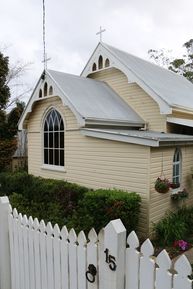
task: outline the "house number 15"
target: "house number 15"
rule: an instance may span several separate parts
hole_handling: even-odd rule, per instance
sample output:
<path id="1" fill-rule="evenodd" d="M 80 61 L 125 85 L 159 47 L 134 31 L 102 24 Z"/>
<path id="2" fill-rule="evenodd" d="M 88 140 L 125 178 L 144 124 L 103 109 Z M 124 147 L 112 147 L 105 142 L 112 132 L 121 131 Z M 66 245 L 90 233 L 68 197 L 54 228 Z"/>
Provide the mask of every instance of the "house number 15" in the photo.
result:
<path id="1" fill-rule="evenodd" d="M 116 260 L 115 257 L 109 254 L 109 249 L 105 249 L 104 254 L 105 252 L 106 257 L 105 262 L 109 264 L 109 268 L 113 271 L 115 271 L 117 266 L 116 264 Z"/>

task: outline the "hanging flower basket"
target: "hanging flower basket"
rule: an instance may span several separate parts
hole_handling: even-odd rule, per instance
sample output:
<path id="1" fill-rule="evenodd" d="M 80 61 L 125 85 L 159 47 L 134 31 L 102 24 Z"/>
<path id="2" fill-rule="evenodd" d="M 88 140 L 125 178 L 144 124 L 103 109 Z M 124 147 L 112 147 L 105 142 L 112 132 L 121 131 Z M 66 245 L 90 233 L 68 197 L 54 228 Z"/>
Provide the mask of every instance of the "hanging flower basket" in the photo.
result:
<path id="1" fill-rule="evenodd" d="M 160 193 L 167 193 L 169 191 L 170 187 L 170 183 L 168 179 L 164 178 L 158 177 L 155 183 L 155 190 Z"/>

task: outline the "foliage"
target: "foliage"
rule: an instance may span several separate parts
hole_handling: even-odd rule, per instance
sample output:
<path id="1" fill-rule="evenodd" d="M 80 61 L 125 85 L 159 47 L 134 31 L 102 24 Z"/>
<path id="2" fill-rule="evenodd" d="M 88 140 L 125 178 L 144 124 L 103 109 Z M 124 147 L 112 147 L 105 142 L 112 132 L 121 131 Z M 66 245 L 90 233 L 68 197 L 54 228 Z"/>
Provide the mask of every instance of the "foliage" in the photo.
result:
<path id="1" fill-rule="evenodd" d="M 178 201 L 186 199 L 188 196 L 189 195 L 186 189 L 182 189 L 180 190 L 176 193 L 171 194 L 171 199 L 174 201 Z"/>
<path id="2" fill-rule="evenodd" d="M 165 49 L 161 49 L 157 50 L 151 49 L 148 52 L 150 59 L 152 59 L 155 63 L 168 69 L 187 78 L 189 81 L 193 82 L 193 39 L 190 39 L 190 40 L 183 44 L 183 46 L 185 50 L 185 52 L 182 57 L 178 58 L 173 58 L 175 57 L 171 56 L 171 51 L 169 51 Z"/>
<path id="3" fill-rule="evenodd" d="M 193 232 L 193 207 L 182 207 L 182 208 L 175 212 L 171 212 L 164 218 L 154 225 L 153 230 L 155 234 L 155 238 L 160 244 L 165 245 L 169 245 L 173 244 L 176 240 L 187 239 Z"/>
<path id="4" fill-rule="evenodd" d="M 64 225 L 71 216 L 73 212 L 77 208 L 78 202 L 83 196 L 88 189 L 84 187 L 58 180 L 46 179 L 29 175 L 25 172 L 19 172 L 15 173 L 0 173 L 0 195 L 5 195 L 9 196 L 12 206 L 17 208 L 21 213 L 33 216 L 46 221 L 50 221 L 58 223 L 60 226 Z"/>
<path id="5" fill-rule="evenodd" d="M 166 193 L 168 192 L 170 187 L 170 183 L 168 179 L 164 178 L 158 177 L 155 183 L 155 190 L 160 193 Z"/>
<path id="6" fill-rule="evenodd" d="M 9 61 L 8 57 L 5 57 L 0 51 L 0 97 L 0 111 L 6 108 L 6 105 L 9 100 L 10 96 L 10 92 L 9 88 L 7 84 L 7 79 L 9 72 Z"/>
<path id="7" fill-rule="evenodd" d="M 5 110 L 9 102 L 10 96 L 10 90 L 8 86 L 8 80 L 10 71 L 9 68 L 9 61 L 8 57 L 5 57 L 0 51 L 0 171 L 5 170 L 9 167 L 12 155 L 16 149 L 16 141 L 15 137 L 17 130 L 17 124 L 23 110 L 24 106 L 21 102 L 17 102 L 17 106 L 10 111 L 9 115 Z"/>
<path id="8" fill-rule="evenodd" d="M 87 232 L 93 227 L 98 231 L 103 227 L 108 224 L 109 220 L 120 218 L 128 231 L 129 232 L 137 228 L 138 221 L 139 217 L 140 204 L 141 200 L 140 196 L 135 193 L 130 193 L 114 189 L 115 190 L 104 190 L 100 189 L 93 192 L 86 192 L 83 198 L 79 201 L 77 210 L 74 213 L 71 220 L 68 224 L 70 227 L 74 227 L 77 231 L 84 230 Z"/>
<path id="9" fill-rule="evenodd" d="M 69 228 L 74 227 L 77 231 L 84 230 L 87 232 L 93 227 L 98 231 L 112 219 L 120 218 L 129 232 L 137 227 L 141 197 L 135 193 L 130 193 L 117 190 L 101 190 L 93 191 L 85 187 L 59 180 L 45 179 L 39 177 L 35 177 L 24 172 L 19 172 L 15 173 L 0 173 L 0 195 L 6 194 L 10 199 L 12 206 L 17 208 L 22 214 L 32 215 L 33 218 L 44 219 L 46 222 L 51 221 L 54 223 L 58 223 L 60 227 L 65 224 Z"/>

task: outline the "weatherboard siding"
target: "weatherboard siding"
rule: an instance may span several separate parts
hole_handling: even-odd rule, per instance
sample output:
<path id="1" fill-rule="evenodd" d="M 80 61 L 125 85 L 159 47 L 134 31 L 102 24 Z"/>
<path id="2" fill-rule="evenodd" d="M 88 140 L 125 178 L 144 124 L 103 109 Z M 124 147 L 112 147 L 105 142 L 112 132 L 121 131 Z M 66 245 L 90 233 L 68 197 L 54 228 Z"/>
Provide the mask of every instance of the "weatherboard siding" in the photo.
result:
<path id="1" fill-rule="evenodd" d="M 143 234 L 147 233 L 147 223 L 148 219 L 147 204 L 149 176 L 149 156 L 150 150 L 148 147 L 137 145 L 83 136 L 79 130 L 77 129 L 78 125 L 75 118 L 71 112 L 67 107 L 63 107 L 59 98 L 54 98 L 54 106 L 51 98 L 37 103 L 33 110 L 29 119 L 28 127 L 29 155 L 29 173 L 47 178 L 51 178 L 62 179 L 92 188 L 115 188 L 139 193 L 142 198 L 142 204 L 139 229 Z M 66 124 L 65 141 L 65 171 L 61 172 L 42 168 L 43 161 L 42 138 L 41 130 L 42 124 L 42 117 L 51 105 L 52 105 L 62 113 Z M 138 157 L 136 160 L 136 154 Z"/>
<path id="2" fill-rule="evenodd" d="M 176 148 L 152 148 L 151 151 L 150 179 L 150 191 L 149 214 L 149 219 L 150 229 L 152 226 L 152 224 L 158 221 L 165 215 L 167 211 L 172 211 L 176 210 L 181 203 L 176 203 L 172 202 L 170 196 L 171 192 L 164 194 L 159 193 L 155 191 L 154 187 L 155 181 L 161 174 L 162 168 L 162 162 L 163 164 L 163 172 L 166 178 L 168 178 L 171 182 L 172 178 L 172 172 L 173 156 Z M 189 193 L 189 198 L 184 202 L 189 205 L 193 205 L 193 183 L 191 175 L 191 167 L 193 167 L 193 146 L 185 146 L 181 148 L 182 156 L 182 174 L 181 187 L 187 189 Z"/>
<path id="3" fill-rule="evenodd" d="M 108 68 L 110 69 L 105 69 L 101 71 L 93 73 L 89 75 L 90 78 L 106 82 L 140 115 L 144 121 L 148 123 L 148 127 L 150 130 L 161 131 L 166 132 L 166 116 L 160 114 L 159 106 L 146 92 L 135 83 L 128 83 L 127 77 L 120 70 L 113 68 Z"/>

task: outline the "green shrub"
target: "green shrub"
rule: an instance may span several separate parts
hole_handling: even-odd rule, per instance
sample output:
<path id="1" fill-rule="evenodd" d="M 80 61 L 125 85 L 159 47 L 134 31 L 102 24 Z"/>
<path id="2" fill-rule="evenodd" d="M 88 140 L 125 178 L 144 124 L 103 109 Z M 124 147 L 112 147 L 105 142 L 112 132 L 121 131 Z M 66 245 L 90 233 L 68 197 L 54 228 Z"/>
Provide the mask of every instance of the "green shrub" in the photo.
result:
<path id="1" fill-rule="evenodd" d="M 168 213 L 168 215 L 153 226 L 153 230 L 155 234 L 155 238 L 160 244 L 165 245 L 171 245 L 174 241 L 188 238 L 193 232 L 193 207 L 183 207 L 176 212 L 172 212 Z"/>
<path id="2" fill-rule="evenodd" d="M 130 193 L 117 190 L 101 190 L 93 191 L 90 189 L 74 184 L 59 180 L 48 179 L 44 179 L 40 177 L 35 177 L 24 172 L 19 172 L 15 173 L 0 173 L 0 195 L 5 195 L 9 196 L 12 207 L 16 207 L 18 211 L 29 216 L 36 217 L 40 220 L 42 219 L 46 222 L 51 221 L 53 224 L 57 222 L 60 227 L 65 224 L 69 228 L 74 227 L 77 231 L 84 230 L 87 232 L 93 227 L 98 231 L 108 223 L 112 219 L 120 218 L 129 232 L 137 227 L 141 199 L 140 196 L 135 193 Z"/>
<path id="3" fill-rule="evenodd" d="M 71 219 L 68 223 L 68 227 L 74 227 L 78 231 L 83 230 L 87 233 L 93 226 L 97 232 L 103 227 L 108 224 L 109 220 L 120 218 L 128 231 L 136 230 L 138 222 L 139 216 L 140 204 L 141 200 L 140 196 L 135 193 L 130 193 L 118 190 L 104 190 L 100 189 L 95 191 L 85 193 L 83 198 L 79 201 L 77 210 L 73 214 Z"/>

